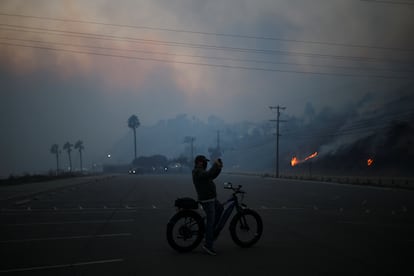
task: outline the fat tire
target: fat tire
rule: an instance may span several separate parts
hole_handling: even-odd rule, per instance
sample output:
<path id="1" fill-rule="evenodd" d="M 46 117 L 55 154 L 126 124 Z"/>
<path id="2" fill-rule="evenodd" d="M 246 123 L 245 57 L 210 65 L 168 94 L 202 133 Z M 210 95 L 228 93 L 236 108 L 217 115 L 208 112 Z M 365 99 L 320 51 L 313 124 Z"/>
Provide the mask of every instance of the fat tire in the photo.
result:
<path id="1" fill-rule="evenodd" d="M 249 209 L 245 209 L 240 212 L 239 212 L 232 218 L 229 229 L 230 231 L 231 236 L 234 242 L 239 246 L 243 248 L 247 248 L 252 246 L 256 243 L 257 243 L 261 236 L 263 231 L 263 224 L 262 220 L 260 216 L 256 211 Z M 256 234 L 252 240 L 248 241 L 241 241 L 237 235 L 236 231 L 236 227 L 240 219 L 245 215 L 247 216 L 251 216 L 256 220 L 257 226 L 257 230 Z"/>
<path id="2" fill-rule="evenodd" d="M 175 250 L 181 253 L 189 252 L 196 248 L 200 244 L 203 239 L 204 235 L 205 227 L 203 219 L 200 214 L 194 211 L 190 210 L 181 210 L 174 215 L 169 221 L 167 225 L 166 235 L 169 245 Z M 195 220 L 199 228 L 197 236 L 195 240 L 191 245 L 187 246 L 181 246 L 175 241 L 175 237 L 173 235 L 173 230 L 175 225 L 178 221 L 185 217 L 189 217 Z"/>

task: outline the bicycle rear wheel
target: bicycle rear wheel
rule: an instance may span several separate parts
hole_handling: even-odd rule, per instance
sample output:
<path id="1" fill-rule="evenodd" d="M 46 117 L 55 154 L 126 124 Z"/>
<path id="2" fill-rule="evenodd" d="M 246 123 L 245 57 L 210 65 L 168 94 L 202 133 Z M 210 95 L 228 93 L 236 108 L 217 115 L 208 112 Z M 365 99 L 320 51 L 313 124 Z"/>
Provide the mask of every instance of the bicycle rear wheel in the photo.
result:
<path id="1" fill-rule="evenodd" d="M 230 233 L 233 240 L 238 246 L 245 248 L 250 247 L 256 243 L 260 238 L 262 234 L 263 230 L 263 224 L 260 215 L 256 212 L 250 209 L 245 209 L 236 214 L 233 218 L 230 224 Z"/>
<path id="2" fill-rule="evenodd" d="M 190 210 L 182 210 L 174 215 L 170 220 L 167 225 L 167 230 L 166 234 L 169 245 L 174 249 L 179 252 L 188 252 L 196 248 L 201 242 L 204 236 L 204 223 L 202 218 L 197 212 Z"/>

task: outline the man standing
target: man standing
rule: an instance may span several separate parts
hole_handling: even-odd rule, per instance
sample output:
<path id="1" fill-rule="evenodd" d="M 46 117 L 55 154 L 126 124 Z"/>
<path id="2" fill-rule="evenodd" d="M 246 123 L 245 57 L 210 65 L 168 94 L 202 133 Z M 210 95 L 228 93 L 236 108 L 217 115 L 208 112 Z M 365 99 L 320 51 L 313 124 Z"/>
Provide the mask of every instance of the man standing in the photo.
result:
<path id="1" fill-rule="evenodd" d="M 202 248 L 210 255 L 217 255 L 213 247 L 214 237 L 214 231 L 215 225 L 219 218 L 224 207 L 218 202 L 215 183 L 213 181 L 220 173 L 223 165 L 221 159 L 217 159 L 209 170 L 207 170 L 207 164 L 209 161 L 204 155 L 198 155 L 194 161 L 194 168 L 192 172 L 193 183 L 194 183 L 198 198 L 206 214 L 206 220 L 205 243 Z"/>

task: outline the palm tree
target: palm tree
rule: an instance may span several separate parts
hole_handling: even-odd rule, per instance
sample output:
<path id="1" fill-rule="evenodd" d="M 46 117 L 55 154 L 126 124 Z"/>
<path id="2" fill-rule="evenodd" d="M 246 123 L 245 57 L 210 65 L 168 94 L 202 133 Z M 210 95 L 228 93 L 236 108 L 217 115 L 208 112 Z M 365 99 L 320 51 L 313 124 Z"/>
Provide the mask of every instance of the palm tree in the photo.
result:
<path id="1" fill-rule="evenodd" d="M 58 174 L 59 170 L 59 148 L 58 144 L 53 144 L 50 150 L 50 151 L 53 155 L 54 153 L 56 157 L 56 164 L 57 168 L 56 170 L 56 174 Z"/>
<path id="2" fill-rule="evenodd" d="M 83 172 L 82 159 L 82 151 L 84 148 L 83 141 L 79 140 L 75 143 L 74 149 L 78 149 L 80 158 L 80 171 Z"/>
<path id="3" fill-rule="evenodd" d="M 72 169 L 72 166 L 71 153 L 73 145 L 74 144 L 72 144 L 68 142 L 66 142 L 63 147 L 63 149 L 67 151 L 69 160 L 69 170 L 71 173 Z"/>
<path id="4" fill-rule="evenodd" d="M 135 115 L 133 115 L 129 117 L 128 122 L 128 127 L 132 129 L 134 133 L 134 161 L 137 157 L 137 153 L 136 140 L 136 129 L 140 126 L 140 122 L 137 116 Z"/>

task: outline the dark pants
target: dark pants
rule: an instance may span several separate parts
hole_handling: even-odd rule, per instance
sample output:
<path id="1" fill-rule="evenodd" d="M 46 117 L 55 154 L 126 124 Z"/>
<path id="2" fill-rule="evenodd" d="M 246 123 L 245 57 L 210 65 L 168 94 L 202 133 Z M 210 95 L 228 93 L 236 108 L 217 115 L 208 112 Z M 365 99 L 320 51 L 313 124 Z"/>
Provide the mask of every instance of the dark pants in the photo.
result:
<path id="1" fill-rule="evenodd" d="M 206 247 L 211 248 L 213 248 L 214 237 L 214 233 L 215 227 L 219 220 L 223 210 L 223 207 L 217 199 L 216 200 L 207 202 L 201 203 L 205 213 L 206 213 L 206 220 L 205 239 L 205 243 Z"/>

